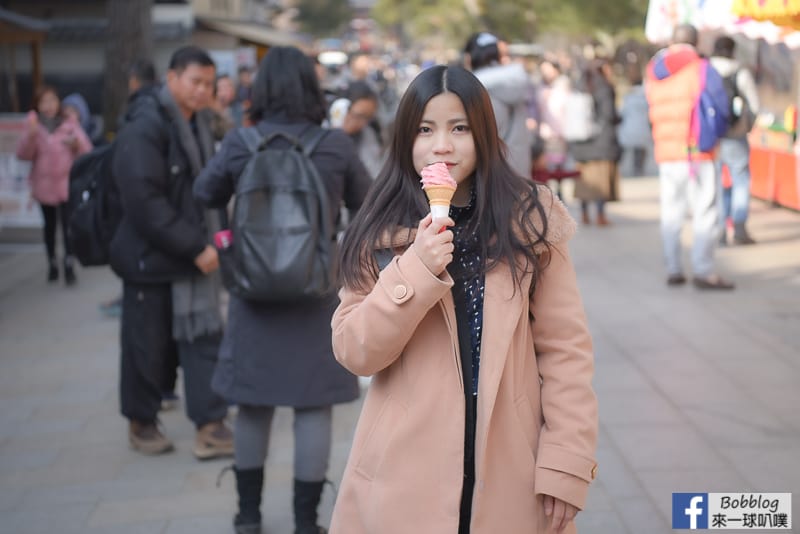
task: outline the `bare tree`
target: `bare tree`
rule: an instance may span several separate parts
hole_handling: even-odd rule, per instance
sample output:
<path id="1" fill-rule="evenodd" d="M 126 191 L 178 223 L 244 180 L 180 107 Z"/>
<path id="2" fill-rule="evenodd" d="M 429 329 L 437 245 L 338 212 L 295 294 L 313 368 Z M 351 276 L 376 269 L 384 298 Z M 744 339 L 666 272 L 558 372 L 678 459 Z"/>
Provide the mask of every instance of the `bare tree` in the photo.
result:
<path id="1" fill-rule="evenodd" d="M 117 126 L 117 120 L 124 107 L 128 94 L 127 82 L 129 69 L 136 60 L 142 58 L 152 60 L 153 48 L 153 35 L 151 15 L 153 0 L 107 0 L 107 17 L 108 21 L 104 84 L 104 122 L 106 132 L 114 131 Z"/>

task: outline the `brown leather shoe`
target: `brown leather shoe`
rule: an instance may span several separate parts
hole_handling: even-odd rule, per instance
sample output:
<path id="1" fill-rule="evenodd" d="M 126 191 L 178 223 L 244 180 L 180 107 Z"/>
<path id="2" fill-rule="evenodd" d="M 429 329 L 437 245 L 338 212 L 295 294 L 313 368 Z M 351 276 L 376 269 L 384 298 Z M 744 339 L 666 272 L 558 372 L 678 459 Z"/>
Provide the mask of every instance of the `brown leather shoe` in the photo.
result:
<path id="1" fill-rule="evenodd" d="M 173 450 L 175 445 L 160 431 L 156 423 L 143 423 L 131 420 L 129 424 L 129 443 L 132 449 L 147 455 L 159 455 Z"/>
<path id="2" fill-rule="evenodd" d="M 668 276 L 667 281 L 667 285 L 672 287 L 676 286 L 680 286 L 686 283 L 686 278 L 681 272 L 676 274 L 672 274 Z"/>
<path id="3" fill-rule="evenodd" d="M 233 432 L 225 425 L 223 421 L 215 421 L 204 425 L 197 431 L 193 453 L 197 459 L 204 460 L 215 458 L 233 456 L 234 450 Z"/>
<path id="4" fill-rule="evenodd" d="M 700 278 L 696 277 L 693 279 L 693 283 L 697 289 L 704 290 L 731 290 L 735 288 L 735 284 L 725 280 L 718 275 L 714 274 L 704 278 Z"/>

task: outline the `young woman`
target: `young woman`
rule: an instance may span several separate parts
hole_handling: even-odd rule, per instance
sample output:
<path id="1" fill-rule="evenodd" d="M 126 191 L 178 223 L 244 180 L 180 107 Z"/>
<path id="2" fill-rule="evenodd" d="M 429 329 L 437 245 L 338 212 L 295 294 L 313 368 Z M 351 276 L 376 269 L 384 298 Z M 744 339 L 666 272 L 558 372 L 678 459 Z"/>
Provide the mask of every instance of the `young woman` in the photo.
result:
<path id="1" fill-rule="evenodd" d="M 574 532 L 573 517 L 584 505 L 588 487 L 596 472 L 597 405 L 591 385 L 593 369 L 592 345 L 566 243 L 576 227 L 562 204 L 544 187 L 535 185 L 514 173 L 503 156 L 489 96 L 479 81 L 464 68 L 438 66 L 425 70 L 413 81 L 401 102 L 387 165 L 345 235 L 342 250 L 343 291 L 333 321 L 333 352 L 344 366 L 358 375 L 373 375 L 335 507 L 331 534 L 470 533 L 474 534 Z M 419 181 L 423 166 L 444 161 L 457 185 L 449 218 L 432 221 Z"/>
<path id="2" fill-rule="evenodd" d="M 74 261 L 67 236 L 67 229 L 69 217 L 66 204 L 68 198 L 70 166 L 77 157 L 91 150 L 92 144 L 78 122 L 73 118 L 65 118 L 62 113 L 60 99 L 55 89 L 49 86 L 42 86 L 36 95 L 34 109 L 28 114 L 26 131 L 18 144 L 16 154 L 19 159 L 32 162 L 29 180 L 33 198 L 40 203 L 44 220 L 44 238 L 48 261 L 47 281 L 58 281 L 59 271 L 56 255 L 56 236 L 58 223 L 62 227 L 64 259 L 63 264 L 66 285 L 75 284 Z"/>
<path id="3" fill-rule="evenodd" d="M 273 304 L 248 301 L 231 294 L 227 325 L 212 385 L 215 391 L 239 407 L 235 428 L 235 469 L 240 509 L 234 520 L 237 534 L 261 533 L 260 505 L 271 424 L 276 405 L 293 407 L 295 416 L 294 507 L 296 534 L 318 534 L 324 531 L 317 524 L 317 510 L 327 471 L 331 445 L 332 405 L 355 400 L 359 395 L 357 380 L 334 360 L 331 344 L 331 317 L 339 301 L 334 293 L 313 302 Z M 266 137 L 279 132 L 298 138 L 318 130 L 325 116 L 325 105 L 311 61 L 298 49 L 291 47 L 272 47 L 262 61 L 253 88 L 251 115 L 261 136 Z M 328 190 L 330 205 L 358 209 L 371 182 L 357 155 L 352 140 L 343 131 L 331 130 L 319 142 L 311 158 Z M 195 196 L 211 207 L 225 207 L 234 193 L 236 184 L 251 156 L 239 129 L 226 134 L 219 151 L 195 181 Z M 273 140 L 269 147 L 290 146 L 283 138 Z"/>
<path id="4" fill-rule="evenodd" d="M 345 92 L 345 98 L 350 102 L 341 127 L 354 141 L 360 158 L 372 179 L 376 178 L 385 160 L 382 140 L 380 136 L 380 128 L 375 119 L 379 107 L 378 96 L 365 81 L 355 81 L 350 84 Z"/>
<path id="5" fill-rule="evenodd" d="M 595 110 L 595 122 L 598 128 L 598 133 L 585 141 L 570 143 L 570 150 L 578 165 L 582 177 L 575 184 L 574 196 L 581 201 L 582 224 L 592 224 L 588 205 L 595 204 L 597 213 L 596 222 L 598 226 L 605 226 L 609 224 L 605 211 L 606 202 L 619 200 L 619 177 L 617 163 L 621 155 L 621 149 L 617 137 L 616 126 L 619 121 L 616 111 L 615 92 L 611 80 L 612 75 L 610 63 L 602 58 L 591 62 L 585 69 L 581 85 L 592 96 Z"/>

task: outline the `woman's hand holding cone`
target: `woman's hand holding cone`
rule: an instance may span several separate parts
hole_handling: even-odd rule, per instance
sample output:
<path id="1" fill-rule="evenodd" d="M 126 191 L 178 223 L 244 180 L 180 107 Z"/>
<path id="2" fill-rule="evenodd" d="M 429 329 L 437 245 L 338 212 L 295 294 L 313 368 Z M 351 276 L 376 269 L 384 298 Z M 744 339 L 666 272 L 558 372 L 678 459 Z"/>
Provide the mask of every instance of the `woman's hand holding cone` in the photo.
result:
<path id="1" fill-rule="evenodd" d="M 437 219 L 434 226 L 432 217 L 429 213 L 425 218 L 420 221 L 413 246 L 416 253 L 420 259 L 433 275 L 439 276 L 452 261 L 454 248 L 453 240 L 454 236 L 453 231 L 444 229 L 455 224 L 453 220 L 449 218 Z"/>

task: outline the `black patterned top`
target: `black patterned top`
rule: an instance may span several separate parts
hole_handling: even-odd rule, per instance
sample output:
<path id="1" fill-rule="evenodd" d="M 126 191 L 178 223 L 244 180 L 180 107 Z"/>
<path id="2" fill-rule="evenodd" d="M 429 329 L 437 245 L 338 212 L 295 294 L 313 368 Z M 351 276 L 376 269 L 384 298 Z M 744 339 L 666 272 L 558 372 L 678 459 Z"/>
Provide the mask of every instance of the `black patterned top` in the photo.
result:
<path id="1" fill-rule="evenodd" d="M 456 224 L 452 229 L 454 233 L 454 257 L 450 273 L 454 280 L 452 291 L 455 303 L 463 303 L 466 307 L 466 318 L 469 335 L 471 358 L 471 389 L 473 397 L 477 395 L 480 360 L 480 355 L 485 284 L 485 275 L 479 272 L 481 260 L 478 234 L 474 233 L 467 235 L 465 230 L 467 223 L 474 213 L 475 203 L 475 195 L 473 187 L 469 204 L 463 207 L 450 206 L 450 216 Z M 458 327 L 463 328 L 459 321 Z M 465 389 L 469 386 L 465 383 Z"/>

